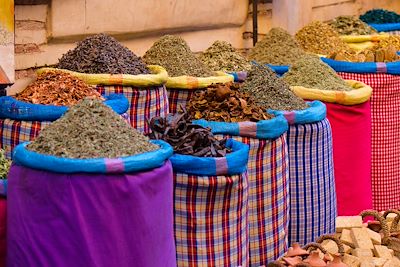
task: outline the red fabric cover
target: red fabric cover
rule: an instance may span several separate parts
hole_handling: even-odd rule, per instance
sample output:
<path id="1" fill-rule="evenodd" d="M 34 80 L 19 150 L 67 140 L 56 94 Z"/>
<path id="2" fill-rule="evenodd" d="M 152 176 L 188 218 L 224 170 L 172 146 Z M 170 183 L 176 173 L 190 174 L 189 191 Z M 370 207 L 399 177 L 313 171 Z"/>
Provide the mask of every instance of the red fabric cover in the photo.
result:
<path id="1" fill-rule="evenodd" d="M 360 104 L 352 106 L 347 106 L 331 103 L 325 103 L 327 106 L 327 117 L 331 123 L 333 142 L 333 152 L 338 211 L 338 216 L 353 215 L 357 215 L 363 210 L 372 208 L 371 166 L 371 116 L 370 101 Z"/>
<path id="2" fill-rule="evenodd" d="M 358 80 L 372 87 L 371 106 L 371 121 L 372 125 L 371 146 L 371 172 L 372 182 L 373 208 L 380 211 L 400 207 L 400 124 L 400 75 L 394 75 L 383 73 L 349 73 L 339 72 L 338 74 L 345 79 Z"/>

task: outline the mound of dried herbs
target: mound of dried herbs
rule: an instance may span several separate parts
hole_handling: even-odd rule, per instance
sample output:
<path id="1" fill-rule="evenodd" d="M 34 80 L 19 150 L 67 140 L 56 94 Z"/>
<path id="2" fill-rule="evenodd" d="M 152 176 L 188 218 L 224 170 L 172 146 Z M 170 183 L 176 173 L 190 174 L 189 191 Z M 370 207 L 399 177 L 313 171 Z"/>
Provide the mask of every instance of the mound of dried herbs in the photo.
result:
<path id="1" fill-rule="evenodd" d="M 370 24 L 371 23 L 379 24 L 392 23 L 399 23 L 400 21 L 400 15 L 395 12 L 383 9 L 373 9 L 368 11 L 364 14 L 360 16 L 360 19 L 365 22 Z"/>
<path id="2" fill-rule="evenodd" d="M 244 57 L 229 43 L 225 41 L 220 41 L 216 41 L 206 50 L 199 56 L 200 60 L 212 70 L 215 71 L 235 72 L 242 71 L 247 71 L 251 69 L 251 65 L 249 61 Z"/>
<path id="3" fill-rule="evenodd" d="M 247 94 L 238 91 L 240 85 L 232 83 L 228 83 L 226 84 L 214 84 L 208 87 L 207 90 L 199 90 L 193 95 L 186 106 L 187 111 L 192 119 L 204 119 L 209 121 L 232 122 L 252 121 L 254 122 L 271 119 L 273 116 L 267 113 L 259 106 L 254 103 Z"/>
<path id="4" fill-rule="evenodd" d="M 301 29 L 296 33 L 295 37 L 297 41 L 304 50 L 308 52 L 323 55 L 328 55 L 338 50 L 351 49 L 340 37 L 337 31 L 331 26 L 325 23 L 318 21 L 316 21 L 309 24 Z"/>
<path id="5" fill-rule="evenodd" d="M 65 106 L 70 106 L 74 105 L 79 101 L 87 97 L 97 99 L 104 100 L 97 91 L 78 78 L 64 72 L 58 71 L 47 71 L 38 76 L 37 79 L 20 93 L 15 96 L 16 99 L 22 101 L 37 104 Z"/>
<path id="6" fill-rule="evenodd" d="M 296 41 L 288 32 L 281 28 L 272 28 L 264 38 L 256 44 L 254 48 L 250 52 L 249 59 L 254 60 L 260 63 L 276 65 L 291 65 L 303 55 L 305 54 Z"/>
<path id="7" fill-rule="evenodd" d="M 380 41 L 371 48 L 368 48 L 361 51 L 347 50 L 339 51 L 330 55 L 329 54 L 329 58 L 341 61 L 358 62 L 392 62 L 400 60 L 400 56 L 397 53 L 398 49 L 394 45 Z"/>
<path id="8" fill-rule="evenodd" d="M 182 113 L 170 114 L 166 117 L 153 117 L 150 122 L 150 127 L 152 131 L 149 135 L 151 139 L 163 140 L 169 143 L 174 148 L 174 152 L 178 154 L 190 155 L 200 157 L 224 157 L 231 152 L 230 148 L 226 147 L 226 138 L 219 140 L 214 137 L 210 129 L 198 125 L 192 124 L 187 113 Z"/>
<path id="9" fill-rule="evenodd" d="M 8 160 L 5 156 L 5 151 L 1 149 L 0 150 L 0 179 L 4 179 L 7 178 L 8 173 L 11 166 L 11 160 Z"/>
<path id="10" fill-rule="evenodd" d="M 341 78 L 340 78 L 332 68 L 320 60 L 319 57 L 311 55 L 307 55 L 303 57 L 290 67 L 289 71 L 282 77 L 289 85 L 294 86 L 302 86 L 307 88 L 311 88 L 323 90 L 348 91 L 353 89 Z"/>
<path id="11" fill-rule="evenodd" d="M 367 24 L 355 16 L 339 16 L 327 22 L 330 26 L 331 26 L 341 35 L 366 35 L 375 34 L 378 32 L 375 30 Z"/>
<path id="12" fill-rule="evenodd" d="M 63 116 L 42 130 L 37 138 L 27 146 L 29 150 L 44 154 L 67 158 L 113 158 L 129 156 L 142 153 L 157 150 L 158 146 L 150 143 L 149 139 L 133 128 L 132 128 L 117 114 L 110 108 L 105 105 L 99 100 L 85 99 L 69 109 Z"/>
<path id="13" fill-rule="evenodd" d="M 169 35 L 165 35 L 153 44 L 151 48 L 147 51 L 143 57 L 144 61 L 148 64 L 163 66 L 171 77 L 180 76 L 184 75 L 198 77 L 204 77 L 213 76 L 213 72 L 190 50 L 190 48 L 184 39 L 178 36 Z"/>
<path id="14" fill-rule="evenodd" d="M 290 89 L 288 84 L 282 79 L 278 78 L 274 72 L 269 67 L 258 65 L 253 65 L 251 70 L 248 74 L 248 77 L 240 88 L 240 91 L 248 94 L 254 102 L 260 106 L 265 110 L 267 109 L 291 111 L 294 110 L 302 110 L 307 108 L 305 101 L 294 94 Z"/>
<path id="15" fill-rule="evenodd" d="M 109 74 L 129 74 L 133 75 L 144 74 L 149 74 L 149 71 L 143 61 L 127 48 L 120 43 L 114 38 L 105 34 L 100 34 L 88 37 L 78 43 L 74 49 L 70 50 L 60 58 L 57 67 L 60 68 L 83 73 L 96 74 L 102 73 Z"/>

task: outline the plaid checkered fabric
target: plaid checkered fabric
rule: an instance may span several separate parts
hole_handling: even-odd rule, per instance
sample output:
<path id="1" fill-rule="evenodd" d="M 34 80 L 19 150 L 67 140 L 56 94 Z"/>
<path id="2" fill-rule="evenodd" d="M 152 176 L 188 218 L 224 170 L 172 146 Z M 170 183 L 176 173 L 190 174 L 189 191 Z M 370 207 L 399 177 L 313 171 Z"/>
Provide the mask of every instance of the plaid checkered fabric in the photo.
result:
<path id="1" fill-rule="evenodd" d="M 180 105 L 185 108 L 187 102 L 188 102 L 191 97 L 197 90 L 179 89 L 177 89 L 167 88 L 168 94 L 169 108 L 169 112 L 172 113 L 176 113 Z"/>
<path id="2" fill-rule="evenodd" d="M 166 116 L 168 113 L 168 101 L 167 92 L 164 86 L 157 87 L 137 88 L 126 86 L 116 85 L 112 86 L 108 86 L 98 85 L 96 88 L 98 92 L 104 95 L 108 95 L 114 93 L 120 93 L 124 94 L 127 98 L 129 102 L 129 107 L 128 114 L 130 118 L 130 122 L 131 126 L 137 129 L 142 132 L 147 133 L 150 131 L 148 124 L 147 126 L 147 121 L 156 116 Z"/>
<path id="3" fill-rule="evenodd" d="M 48 121 L 23 121 L 7 119 L 0 119 L 0 148 L 5 149 L 5 154 L 7 158 L 11 159 L 12 154 L 12 150 L 19 144 L 25 142 L 32 141 L 39 133 L 43 128 L 52 123 Z M 129 123 L 129 116 L 125 113 L 120 116 L 123 118 Z"/>
<path id="4" fill-rule="evenodd" d="M 248 184 L 246 172 L 240 175 L 224 176 L 197 176 L 174 172 L 174 226 L 177 260 L 177 266 L 181 267 L 216 266 L 248 266 L 248 223 L 247 219 L 248 213 Z"/>
<path id="5" fill-rule="evenodd" d="M 267 263 L 275 260 L 283 255 L 287 248 L 287 240 L 289 217 L 289 185 L 288 181 L 289 175 L 288 157 L 286 135 L 285 134 L 273 140 L 236 136 L 229 136 L 232 138 L 250 146 L 248 166 L 249 188 L 249 235 L 250 249 L 249 253 L 250 261 L 250 266 L 258 267 Z M 223 135 L 215 135 L 220 138 Z"/>
<path id="6" fill-rule="evenodd" d="M 290 209 L 289 230 L 289 244 L 296 242 L 303 244 L 313 242 L 321 235 L 335 232 L 335 221 L 337 213 L 332 146 L 332 132 L 329 120 L 325 119 L 319 122 L 306 124 L 290 125 L 287 134 L 287 138 L 289 158 Z"/>
<path id="7" fill-rule="evenodd" d="M 0 119 L 0 147 L 5 150 L 6 157 L 11 159 L 12 151 L 16 145 L 24 142 L 31 141 L 39 134 L 40 130 L 52 122 L 27 121 L 22 121 L 6 119 Z"/>
<path id="8" fill-rule="evenodd" d="M 371 171 L 372 179 L 373 207 L 378 210 L 385 210 L 400 207 L 400 125 L 400 76 L 382 73 L 366 73 L 364 74 L 339 72 L 338 74 L 345 79 L 357 80 L 367 84 L 373 88 L 371 100 L 371 111 L 372 135 L 371 139 L 372 153 Z"/>

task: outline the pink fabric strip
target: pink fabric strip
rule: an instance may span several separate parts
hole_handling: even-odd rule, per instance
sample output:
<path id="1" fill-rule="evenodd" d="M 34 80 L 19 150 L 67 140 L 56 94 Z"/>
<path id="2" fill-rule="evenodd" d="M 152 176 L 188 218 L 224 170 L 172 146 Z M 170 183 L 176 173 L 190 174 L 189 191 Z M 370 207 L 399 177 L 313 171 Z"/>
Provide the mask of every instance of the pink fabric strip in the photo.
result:
<path id="1" fill-rule="evenodd" d="M 377 62 L 376 64 L 377 72 L 380 73 L 387 73 L 387 67 L 386 63 L 382 62 Z"/>
<path id="2" fill-rule="evenodd" d="M 123 172 L 125 169 L 124 164 L 122 159 L 118 158 L 114 159 L 105 159 L 106 171 L 108 173 Z"/>
<path id="3" fill-rule="evenodd" d="M 284 117 L 285 117 L 289 124 L 290 125 L 294 125 L 295 123 L 295 112 L 286 112 L 284 113 Z"/>
<path id="4" fill-rule="evenodd" d="M 221 157 L 219 158 L 215 158 L 216 166 L 216 175 L 227 175 L 228 171 L 228 166 L 227 159 L 225 157 Z"/>
<path id="5" fill-rule="evenodd" d="M 257 133 L 257 127 L 256 123 L 252 122 L 239 122 L 239 135 L 242 136 L 252 137 L 255 138 Z"/>

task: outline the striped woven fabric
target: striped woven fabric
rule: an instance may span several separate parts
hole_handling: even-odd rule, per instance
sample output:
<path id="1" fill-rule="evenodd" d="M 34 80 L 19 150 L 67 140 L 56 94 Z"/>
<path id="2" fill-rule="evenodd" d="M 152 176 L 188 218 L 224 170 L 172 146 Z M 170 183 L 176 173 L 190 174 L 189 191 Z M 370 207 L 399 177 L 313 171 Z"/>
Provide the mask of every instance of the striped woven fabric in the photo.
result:
<path id="1" fill-rule="evenodd" d="M 168 91 L 169 111 L 171 113 L 176 113 L 180 105 L 185 108 L 187 102 L 188 102 L 191 97 L 196 91 L 197 90 L 179 89 L 174 89 L 168 88 L 167 91 Z"/>
<path id="2" fill-rule="evenodd" d="M 51 123 L 47 121 L 23 121 L 7 119 L 0 119 L 0 148 L 5 149 L 5 154 L 7 158 L 11 159 L 12 154 L 12 150 L 19 144 L 25 142 L 32 141 L 39 133 L 43 128 Z M 125 113 L 120 116 L 123 118 L 129 123 L 129 116 Z"/>
<path id="3" fill-rule="evenodd" d="M 248 213 L 248 184 L 246 172 L 240 175 L 224 176 L 200 176 L 183 174 L 174 172 L 174 226 L 177 260 L 177 266 L 182 267 L 215 266 L 248 266 L 248 223 L 247 219 Z"/>
<path id="4" fill-rule="evenodd" d="M 287 146 L 285 133 L 279 137 L 273 140 L 236 136 L 230 136 L 234 139 L 250 146 L 248 166 L 249 188 L 249 235 L 250 249 L 249 253 L 250 261 L 250 266 L 258 267 L 267 263 L 275 260 L 283 255 L 287 247 L 287 238 L 289 218 L 289 185 L 288 181 L 289 175 Z M 215 135 L 220 138 L 223 135 Z"/>
<path id="5" fill-rule="evenodd" d="M 127 98 L 129 102 L 129 106 L 128 114 L 130 118 L 130 122 L 131 126 L 137 129 L 142 132 L 147 133 L 149 132 L 149 128 L 147 121 L 156 116 L 166 116 L 168 113 L 168 100 L 167 93 L 165 86 L 140 88 L 119 85 L 109 86 L 98 85 L 96 88 L 98 92 L 104 95 L 108 95 L 114 93 L 120 93 L 124 94 Z"/>
<path id="6" fill-rule="evenodd" d="M 22 121 L 6 119 L 0 119 L 0 147 L 5 150 L 6 157 L 11 159 L 12 151 L 16 145 L 24 142 L 31 141 L 39 134 L 40 130 L 52 122 L 27 121 Z"/>
<path id="7" fill-rule="evenodd" d="M 338 74 L 345 79 L 358 80 L 372 87 L 373 89 L 371 100 L 371 121 L 372 127 L 371 154 L 372 160 L 371 164 L 373 208 L 379 210 L 385 210 L 400 207 L 400 141 L 400 133 L 399 129 L 400 121 L 400 75 L 394 75 L 383 73 L 363 73 L 365 74 L 339 72 Z"/>
<path id="8" fill-rule="evenodd" d="M 289 243 L 298 242 L 301 244 L 306 244 L 315 240 L 321 235 L 335 232 L 335 221 L 337 213 L 332 146 L 332 132 L 329 120 L 325 119 L 318 122 L 304 124 L 290 125 L 287 134 L 287 138 L 289 158 L 290 204 Z"/>

